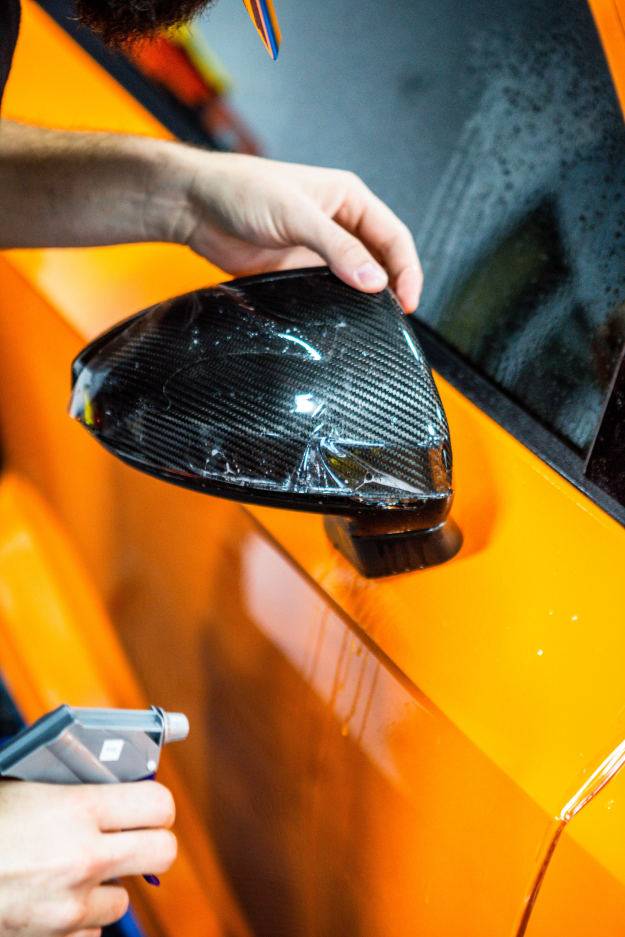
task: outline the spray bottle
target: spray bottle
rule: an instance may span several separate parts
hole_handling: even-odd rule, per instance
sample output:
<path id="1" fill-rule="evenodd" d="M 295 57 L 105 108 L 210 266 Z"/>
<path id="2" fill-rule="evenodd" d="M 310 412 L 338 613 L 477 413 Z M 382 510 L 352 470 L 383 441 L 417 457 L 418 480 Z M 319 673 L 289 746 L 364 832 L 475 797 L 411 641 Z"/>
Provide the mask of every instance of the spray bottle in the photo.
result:
<path id="1" fill-rule="evenodd" d="M 179 713 L 167 713 L 156 706 L 147 711 L 135 710 L 73 708 L 63 704 L 22 731 L 0 750 L 0 776 L 31 781 L 65 784 L 106 784 L 134 781 L 153 778 L 157 770 L 162 746 L 166 743 L 185 739 L 190 731 L 186 715 Z M 152 884 L 160 884 L 156 876 L 146 875 L 145 879 Z"/>

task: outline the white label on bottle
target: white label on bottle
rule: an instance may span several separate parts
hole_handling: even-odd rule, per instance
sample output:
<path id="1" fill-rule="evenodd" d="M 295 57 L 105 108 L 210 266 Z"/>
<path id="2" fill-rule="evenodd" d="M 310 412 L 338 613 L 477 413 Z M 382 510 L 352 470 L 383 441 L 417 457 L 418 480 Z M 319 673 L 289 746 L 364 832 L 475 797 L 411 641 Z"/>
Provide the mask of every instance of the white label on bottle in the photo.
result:
<path id="1" fill-rule="evenodd" d="M 118 761 L 121 755 L 124 743 L 124 739 L 108 739 L 104 741 L 99 758 L 101 762 L 111 762 Z"/>

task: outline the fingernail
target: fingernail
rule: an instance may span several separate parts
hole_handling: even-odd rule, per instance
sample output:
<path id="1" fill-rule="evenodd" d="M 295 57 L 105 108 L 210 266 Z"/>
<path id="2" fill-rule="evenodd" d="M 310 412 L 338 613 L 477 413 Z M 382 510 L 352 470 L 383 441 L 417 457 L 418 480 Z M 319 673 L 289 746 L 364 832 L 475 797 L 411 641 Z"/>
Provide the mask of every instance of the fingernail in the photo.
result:
<path id="1" fill-rule="evenodd" d="M 356 272 L 356 277 L 360 284 L 367 287 L 380 286 L 386 285 L 387 277 L 383 270 L 375 264 L 371 262 L 365 262 Z"/>

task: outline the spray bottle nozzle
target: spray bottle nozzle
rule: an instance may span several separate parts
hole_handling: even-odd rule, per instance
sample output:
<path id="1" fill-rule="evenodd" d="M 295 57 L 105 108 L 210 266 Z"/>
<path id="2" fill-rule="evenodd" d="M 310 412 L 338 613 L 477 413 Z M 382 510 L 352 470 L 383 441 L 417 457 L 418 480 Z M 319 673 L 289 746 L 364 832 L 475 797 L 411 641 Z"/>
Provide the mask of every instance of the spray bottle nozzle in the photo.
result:
<path id="1" fill-rule="evenodd" d="M 163 718 L 164 735 L 163 742 L 166 743 L 185 740 L 189 733 L 189 722 L 186 716 L 182 713 L 169 713 L 159 710 Z"/>

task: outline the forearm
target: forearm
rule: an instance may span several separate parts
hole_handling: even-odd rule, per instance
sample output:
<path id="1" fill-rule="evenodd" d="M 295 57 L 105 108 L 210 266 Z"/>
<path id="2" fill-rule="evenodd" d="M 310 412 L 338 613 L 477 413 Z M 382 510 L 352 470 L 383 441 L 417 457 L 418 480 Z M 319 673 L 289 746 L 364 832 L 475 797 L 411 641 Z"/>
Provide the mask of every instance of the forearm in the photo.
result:
<path id="1" fill-rule="evenodd" d="M 82 133 L 48 130 L 2 120 L 0 124 L 0 248 L 29 247 L 76 247 L 160 240 L 185 242 L 187 220 L 186 183 L 192 169 L 192 150 L 182 145 L 154 139 L 104 133 Z"/>
<path id="2" fill-rule="evenodd" d="M 0 125 L 0 247 L 75 247 L 162 240 L 186 245 L 224 270 L 235 275 L 327 262 L 335 274 L 355 288 L 375 293 L 389 282 L 406 312 L 416 308 L 422 279 L 414 243 L 406 226 L 353 174 L 341 171 L 279 163 L 257 157 L 205 151 L 174 142 L 114 134 L 80 133 L 48 130 L 2 121 Z"/>

